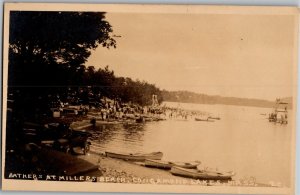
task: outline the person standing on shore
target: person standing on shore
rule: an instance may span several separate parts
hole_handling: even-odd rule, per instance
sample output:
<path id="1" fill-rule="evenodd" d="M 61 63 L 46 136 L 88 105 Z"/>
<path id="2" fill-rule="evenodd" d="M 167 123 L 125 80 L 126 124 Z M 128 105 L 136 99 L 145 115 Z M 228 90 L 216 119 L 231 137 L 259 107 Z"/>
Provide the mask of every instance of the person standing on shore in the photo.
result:
<path id="1" fill-rule="evenodd" d="M 96 119 L 94 118 L 92 118 L 90 122 L 93 126 L 93 129 L 96 125 Z"/>

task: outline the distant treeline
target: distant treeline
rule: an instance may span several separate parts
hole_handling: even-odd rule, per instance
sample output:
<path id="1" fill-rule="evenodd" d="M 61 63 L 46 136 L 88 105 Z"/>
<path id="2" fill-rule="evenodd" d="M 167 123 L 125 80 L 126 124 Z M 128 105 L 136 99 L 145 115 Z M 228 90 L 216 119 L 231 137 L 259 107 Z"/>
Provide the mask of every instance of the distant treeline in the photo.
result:
<path id="1" fill-rule="evenodd" d="M 162 93 L 163 99 L 166 101 L 178 102 L 189 103 L 210 104 L 214 104 L 235 105 L 244 106 L 265 107 L 273 107 L 274 105 L 275 100 L 273 101 L 264 100 L 258 99 L 240 98 L 234 97 L 227 97 L 217 96 L 202 94 L 186 91 L 169 91 L 163 90 Z M 284 101 L 289 103 L 289 108 L 293 107 L 292 106 L 292 98 L 290 97 L 288 98 L 282 98 L 282 101 Z"/>

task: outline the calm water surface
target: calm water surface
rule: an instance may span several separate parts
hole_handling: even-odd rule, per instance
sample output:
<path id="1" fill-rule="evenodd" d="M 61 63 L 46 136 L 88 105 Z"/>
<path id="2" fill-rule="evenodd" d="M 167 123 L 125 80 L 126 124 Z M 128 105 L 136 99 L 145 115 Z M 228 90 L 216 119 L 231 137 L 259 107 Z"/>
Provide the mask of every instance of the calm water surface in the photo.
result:
<path id="1" fill-rule="evenodd" d="M 232 170 L 237 173 L 234 179 L 239 179 L 252 176 L 256 178 L 257 182 L 267 183 L 272 182 L 280 182 L 285 186 L 290 186 L 291 138 L 292 131 L 291 122 L 287 125 L 268 123 L 267 116 L 261 114 L 271 112 L 271 108 L 264 108 L 233 106 L 217 105 L 185 104 L 181 103 L 179 107 L 183 108 L 209 112 L 222 118 L 213 122 L 198 122 L 191 119 L 187 121 L 172 119 L 164 121 L 154 122 L 150 122 L 143 124 L 132 124 L 104 125 L 97 126 L 94 130 L 92 141 L 93 147 L 102 152 L 106 151 L 125 152 L 145 152 L 162 151 L 164 154 L 163 159 L 167 160 L 188 161 L 200 160 L 203 166 L 207 166 L 221 170 Z M 165 102 L 167 105 L 177 107 L 178 103 Z"/>

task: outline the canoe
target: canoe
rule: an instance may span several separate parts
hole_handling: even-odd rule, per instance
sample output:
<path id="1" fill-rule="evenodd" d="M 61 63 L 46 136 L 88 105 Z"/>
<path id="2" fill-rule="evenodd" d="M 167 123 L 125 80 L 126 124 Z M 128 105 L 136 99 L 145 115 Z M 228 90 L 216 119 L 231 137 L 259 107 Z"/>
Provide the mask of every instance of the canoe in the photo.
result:
<path id="1" fill-rule="evenodd" d="M 209 120 L 208 118 L 206 119 L 195 118 L 195 121 L 199 121 L 210 122 L 214 122 L 214 120 Z"/>
<path id="2" fill-rule="evenodd" d="M 209 171 L 193 169 L 187 169 L 175 166 L 174 165 L 171 169 L 171 172 L 173 175 L 185 177 L 196 179 L 205 180 L 231 180 L 233 175 L 235 175 L 234 172 L 223 172 L 225 173 L 214 171 Z"/>
<path id="3" fill-rule="evenodd" d="M 196 169 L 197 167 L 201 162 L 176 162 L 168 161 L 156 160 L 146 159 L 145 162 L 145 166 L 150 167 L 160 168 L 163 169 L 170 169 L 174 166 L 176 166 L 189 169 Z"/>
<path id="4" fill-rule="evenodd" d="M 109 152 L 105 152 L 106 156 L 108 157 L 122 159 L 126 160 L 141 161 L 145 161 L 145 159 L 161 160 L 163 153 L 161 152 L 154 152 L 145 154 L 141 153 L 119 153 Z"/>

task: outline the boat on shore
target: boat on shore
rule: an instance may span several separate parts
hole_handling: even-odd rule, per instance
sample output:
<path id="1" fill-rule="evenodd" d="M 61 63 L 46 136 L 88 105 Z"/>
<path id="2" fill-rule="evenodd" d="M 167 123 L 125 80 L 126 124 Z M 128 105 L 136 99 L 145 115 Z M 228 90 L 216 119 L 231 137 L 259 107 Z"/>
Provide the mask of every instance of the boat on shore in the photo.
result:
<path id="1" fill-rule="evenodd" d="M 214 120 L 210 120 L 208 117 L 207 119 L 195 118 L 195 121 L 199 121 L 208 122 L 214 122 Z"/>
<path id="2" fill-rule="evenodd" d="M 190 169 L 196 169 L 199 164 L 201 164 L 201 162 L 178 162 L 157 160 L 147 159 L 145 161 L 145 166 L 147 167 L 151 167 L 163 169 L 170 169 L 174 166 Z"/>
<path id="3" fill-rule="evenodd" d="M 234 172 L 224 172 L 210 171 L 194 169 L 188 169 L 180 167 L 174 166 L 173 166 L 170 171 L 173 175 L 191 178 L 195 179 L 206 180 L 231 180 L 233 175 L 235 175 Z"/>
<path id="4" fill-rule="evenodd" d="M 109 152 L 105 152 L 105 155 L 108 157 L 122 159 L 126 160 L 139 161 L 145 161 L 146 159 L 161 160 L 163 153 L 161 152 L 143 153 L 119 153 Z"/>

